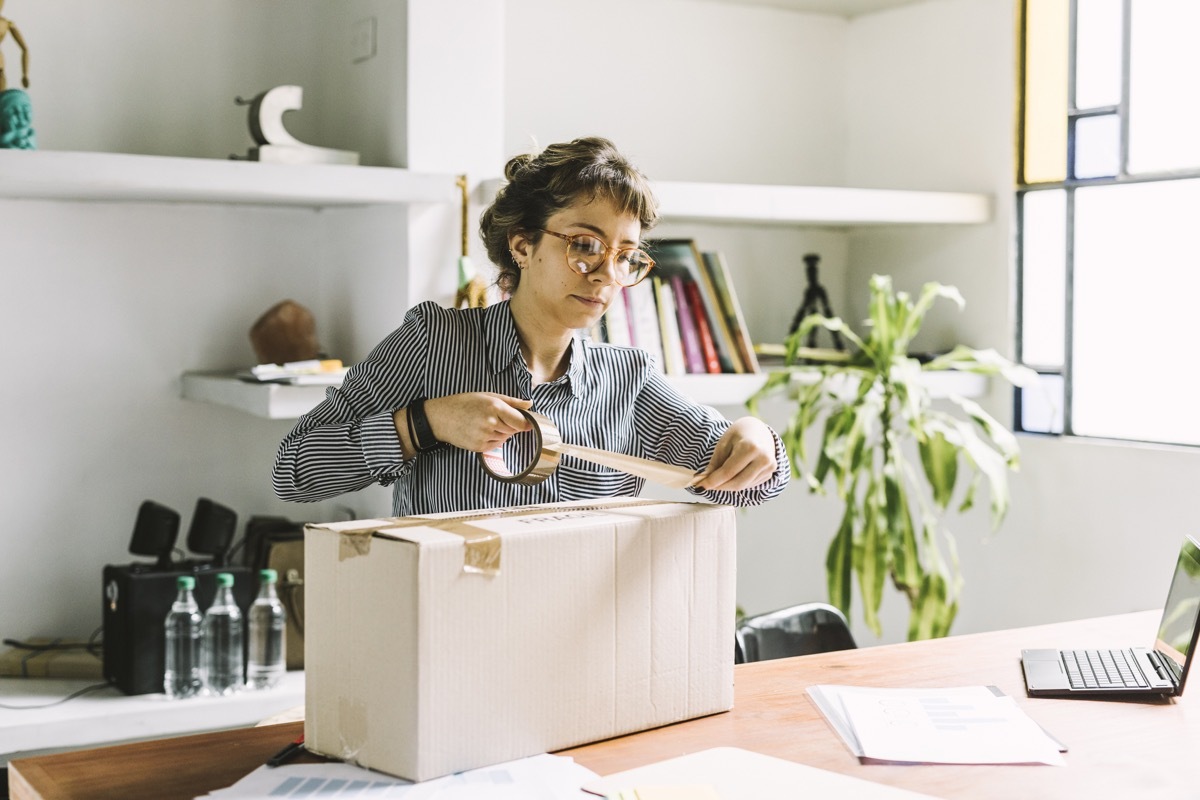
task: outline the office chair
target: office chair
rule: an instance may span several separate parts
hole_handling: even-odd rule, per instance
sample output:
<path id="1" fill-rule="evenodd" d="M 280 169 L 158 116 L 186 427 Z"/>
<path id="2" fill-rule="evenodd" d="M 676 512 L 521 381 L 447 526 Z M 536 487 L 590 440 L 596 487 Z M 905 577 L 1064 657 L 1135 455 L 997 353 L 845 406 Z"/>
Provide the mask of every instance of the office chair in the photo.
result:
<path id="1" fill-rule="evenodd" d="M 745 618 L 739 623 L 735 636 L 735 663 L 746 663 L 779 658 L 857 648 L 846 619 L 838 608 L 826 603 L 813 602 Z"/>

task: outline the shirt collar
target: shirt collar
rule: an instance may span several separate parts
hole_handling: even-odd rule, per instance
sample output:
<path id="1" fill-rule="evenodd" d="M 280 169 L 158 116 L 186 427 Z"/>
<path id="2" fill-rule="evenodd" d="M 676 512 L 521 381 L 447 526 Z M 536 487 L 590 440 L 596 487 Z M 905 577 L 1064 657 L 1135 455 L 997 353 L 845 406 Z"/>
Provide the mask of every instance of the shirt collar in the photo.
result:
<path id="1" fill-rule="evenodd" d="M 494 374 L 502 372 L 515 362 L 527 369 L 520 351 L 520 341 L 512 315 L 508 300 L 484 308 L 484 326 L 488 361 Z M 566 375 L 568 388 L 572 395 L 578 395 L 584 376 L 584 350 L 580 335 L 576 332 L 571 341 L 570 348 L 570 362 Z"/>

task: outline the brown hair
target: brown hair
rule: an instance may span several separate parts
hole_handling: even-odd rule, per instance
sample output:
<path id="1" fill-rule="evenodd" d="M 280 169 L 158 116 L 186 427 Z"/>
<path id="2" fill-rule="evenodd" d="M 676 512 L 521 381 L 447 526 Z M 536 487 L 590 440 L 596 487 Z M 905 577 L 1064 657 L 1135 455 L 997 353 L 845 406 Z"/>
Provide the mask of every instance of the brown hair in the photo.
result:
<path id="1" fill-rule="evenodd" d="M 513 292 L 519 284 L 521 272 L 510 252 L 509 235 L 518 231 L 526 231 L 535 244 L 541 237 L 540 229 L 552 215 L 580 201 L 589 202 L 598 197 L 612 199 L 621 213 L 637 216 L 644 232 L 658 222 L 658 205 L 645 176 L 623 157 L 609 139 L 589 137 L 548 146 L 539 153 L 518 155 L 510 160 L 505 167 L 506 183 L 480 218 L 480 231 L 489 259 L 500 269 L 496 284 L 505 291 Z"/>

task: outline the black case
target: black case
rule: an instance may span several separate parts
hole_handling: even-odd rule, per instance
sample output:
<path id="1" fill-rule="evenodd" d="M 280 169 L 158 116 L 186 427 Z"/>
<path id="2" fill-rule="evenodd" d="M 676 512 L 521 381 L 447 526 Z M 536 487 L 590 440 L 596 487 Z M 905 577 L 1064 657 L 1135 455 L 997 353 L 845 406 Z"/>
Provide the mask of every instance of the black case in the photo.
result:
<path id="1" fill-rule="evenodd" d="M 233 593 L 236 601 L 246 615 L 257 593 L 257 582 L 251 569 L 244 566 L 216 566 L 209 562 L 178 562 L 170 569 L 162 569 L 150 564 L 107 565 L 103 571 L 104 677 L 127 695 L 162 693 L 165 661 L 164 622 L 177 594 L 176 579 L 182 575 L 193 575 L 196 580 L 194 595 L 202 613 L 210 605 L 216 593 L 216 574 L 226 571 L 234 576 Z"/>

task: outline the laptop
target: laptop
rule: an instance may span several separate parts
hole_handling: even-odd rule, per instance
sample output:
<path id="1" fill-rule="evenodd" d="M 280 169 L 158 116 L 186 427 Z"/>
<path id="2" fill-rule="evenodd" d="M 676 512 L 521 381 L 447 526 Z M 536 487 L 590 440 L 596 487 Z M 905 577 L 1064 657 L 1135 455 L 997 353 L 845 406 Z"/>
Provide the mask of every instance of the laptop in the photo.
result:
<path id="1" fill-rule="evenodd" d="M 1151 695 L 1176 696 L 1182 695 L 1188 671 L 1194 656 L 1200 631 L 1200 545 L 1195 538 L 1188 536 L 1183 541 L 1153 648 L 1135 647 L 1113 650 L 1078 650 L 1032 649 L 1022 651 L 1022 664 L 1028 696 L 1075 697 L 1131 697 Z"/>

